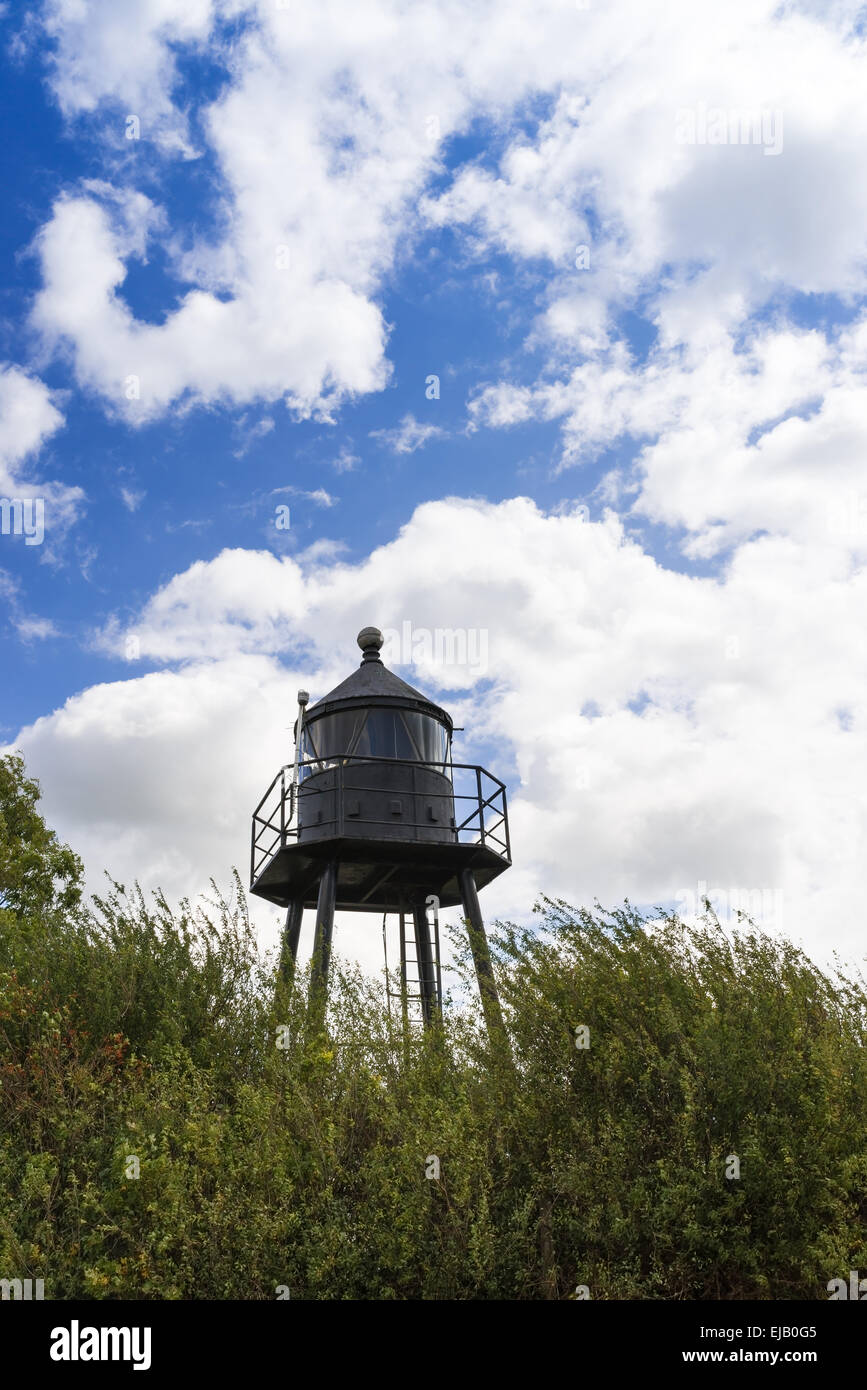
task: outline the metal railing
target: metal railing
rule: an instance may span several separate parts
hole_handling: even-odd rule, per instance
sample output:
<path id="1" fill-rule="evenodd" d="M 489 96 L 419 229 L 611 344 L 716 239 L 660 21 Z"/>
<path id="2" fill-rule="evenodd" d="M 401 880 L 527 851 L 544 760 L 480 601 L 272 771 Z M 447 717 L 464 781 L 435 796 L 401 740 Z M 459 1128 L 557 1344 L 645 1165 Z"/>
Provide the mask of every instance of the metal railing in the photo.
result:
<path id="1" fill-rule="evenodd" d="M 368 764 L 421 768 L 443 772 L 443 762 L 352 755 L 329 761 L 325 769 L 320 761 L 309 760 L 299 765 L 302 780 L 295 786 L 293 764 L 281 767 L 253 813 L 251 849 L 251 884 L 255 882 L 278 850 L 299 839 L 298 810 L 308 793 L 317 794 L 308 778 L 325 770 L 334 774 L 334 782 L 322 794 L 333 797 L 336 814 L 332 818 L 315 822 L 318 839 L 329 825 L 335 837 L 342 835 L 347 795 L 355 797 L 364 792 L 383 794 L 382 786 L 366 786 L 353 780 L 348 789 L 345 784 L 345 768 Z M 428 788 L 406 788 L 404 792 L 423 799 L 455 802 L 454 826 L 450 828 L 455 843 L 485 846 L 511 863 L 510 844 L 505 784 L 478 765 L 448 764 L 452 784 L 447 792 L 437 793 Z M 431 821 L 400 820 L 404 830 L 431 831 Z M 394 825 L 394 820 L 352 817 L 354 826 Z M 421 843 L 431 842 L 424 836 L 419 837 Z M 438 838 L 437 843 L 449 843 Z"/>

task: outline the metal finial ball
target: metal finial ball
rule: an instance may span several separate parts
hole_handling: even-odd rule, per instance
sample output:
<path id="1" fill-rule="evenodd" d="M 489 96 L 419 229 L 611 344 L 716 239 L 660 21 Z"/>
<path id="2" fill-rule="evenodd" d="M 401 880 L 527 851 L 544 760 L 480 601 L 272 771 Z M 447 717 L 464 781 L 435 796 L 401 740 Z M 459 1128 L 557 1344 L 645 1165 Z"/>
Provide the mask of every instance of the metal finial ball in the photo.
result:
<path id="1" fill-rule="evenodd" d="M 379 651 L 382 647 L 384 643 L 384 638 L 382 632 L 376 627 L 370 626 L 364 628 L 358 633 L 357 642 L 362 651 L 365 652 L 372 650 Z"/>

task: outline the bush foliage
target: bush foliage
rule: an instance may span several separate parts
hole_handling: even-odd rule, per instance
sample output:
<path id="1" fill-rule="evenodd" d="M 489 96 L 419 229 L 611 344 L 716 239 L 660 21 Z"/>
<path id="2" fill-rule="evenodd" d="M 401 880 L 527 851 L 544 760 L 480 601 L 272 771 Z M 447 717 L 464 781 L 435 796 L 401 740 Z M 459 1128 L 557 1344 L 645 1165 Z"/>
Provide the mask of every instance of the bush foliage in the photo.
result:
<path id="1" fill-rule="evenodd" d="M 623 909 L 591 912 L 544 900 L 531 929 L 500 923 L 493 946 L 511 1047 L 487 1041 L 461 932 L 454 935 L 461 1006 L 447 1007 L 444 1027 L 408 1037 L 388 1009 L 382 984 L 334 962 L 325 1028 L 307 1018 L 304 978 L 287 987 L 257 950 L 237 876 L 231 896 L 195 912 L 112 885 L 104 899 L 81 906 L 79 861 L 43 824 L 20 759 L 0 762 L 0 1276 L 43 1278 L 51 1298 L 271 1299 L 281 1287 L 294 1299 L 526 1299 L 575 1297 L 579 1284 L 601 1299 L 827 1298 L 827 1280 L 867 1266 L 867 994 L 861 979 L 819 971 L 800 951 L 745 924 L 726 933 L 710 914 L 696 927 Z M 440 1179 L 424 1176 L 435 1154 Z"/>

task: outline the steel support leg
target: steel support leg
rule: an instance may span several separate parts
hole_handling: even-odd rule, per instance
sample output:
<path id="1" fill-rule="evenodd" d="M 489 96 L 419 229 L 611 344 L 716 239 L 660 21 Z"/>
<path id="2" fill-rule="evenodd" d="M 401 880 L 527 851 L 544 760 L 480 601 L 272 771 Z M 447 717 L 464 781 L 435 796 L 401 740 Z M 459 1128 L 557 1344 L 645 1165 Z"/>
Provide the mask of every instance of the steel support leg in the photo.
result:
<path id="1" fill-rule="evenodd" d="M 303 915 L 303 899 L 297 898 L 290 903 L 287 913 L 281 953 L 280 972 L 282 979 L 287 982 L 293 978 L 297 959 L 300 934 Z"/>
<path id="2" fill-rule="evenodd" d="M 416 904 L 413 909 L 416 949 L 424 1026 L 430 1026 L 440 1009 L 440 1002 L 437 994 L 435 970 L 431 946 L 430 931 L 425 906 Z"/>
<path id="3" fill-rule="evenodd" d="M 460 870 L 459 883 L 464 913 L 468 927 L 469 940 L 480 990 L 481 1001 L 489 1035 L 499 1034 L 505 1036 L 501 1007 L 490 957 L 490 952 L 474 879 L 471 869 Z"/>
<path id="4" fill-rule="evenodd" d="M 311 983 L 311 994 L 324 994 L 327 982 L 330 960 L 337 886 L 338 862 L 334 860 L 326 864 L 323 870 L 319 885 Z"/>

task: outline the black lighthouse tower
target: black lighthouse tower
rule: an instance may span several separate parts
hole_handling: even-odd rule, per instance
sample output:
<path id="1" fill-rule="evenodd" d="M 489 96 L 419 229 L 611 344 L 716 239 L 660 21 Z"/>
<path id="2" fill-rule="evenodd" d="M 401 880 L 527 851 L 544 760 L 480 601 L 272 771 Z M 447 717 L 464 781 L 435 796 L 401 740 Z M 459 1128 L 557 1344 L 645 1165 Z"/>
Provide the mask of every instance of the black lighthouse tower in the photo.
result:
<path id="1" fill-rule="evenodd" d="M 481 767 L 454 763 L 452 756 L 453 723 L 449 714 L 386 668 L 381 659 L 382 632 L 369 626 L 358 633 L 361 667 L 309 709 L 307 693 L 300 691 L 294 763 L 281 768 L 253 815 L 250 891 L 287 909 L 284 970 L 294 970 L 304 907 L 317 909 L 312 988 L 323 990 L 327 979 L 335 910 L 400 914 L 413 922 L 422 1018 L 429 1025 L 441 1008 L 439 976 L 427 910 L 463 905 L 488 1030 L 502 1029 L 502 1019 L 477 892 L 511 865 L 505 785 Z"/>

